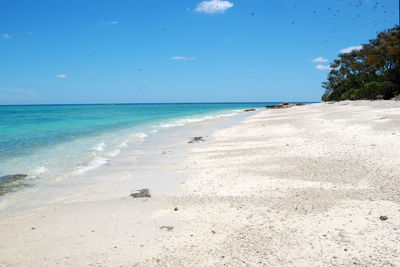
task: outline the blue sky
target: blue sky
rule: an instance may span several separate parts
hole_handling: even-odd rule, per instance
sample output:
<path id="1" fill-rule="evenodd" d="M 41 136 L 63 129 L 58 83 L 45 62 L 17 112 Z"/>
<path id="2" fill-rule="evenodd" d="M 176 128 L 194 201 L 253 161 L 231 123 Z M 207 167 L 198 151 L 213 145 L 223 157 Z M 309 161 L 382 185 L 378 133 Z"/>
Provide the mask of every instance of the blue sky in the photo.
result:
<path id="1" fill-rule="evenodd" d="M 195 0 L 150 0 L 146 1 L 132 0 L 109 1 L 99 0 L 43 0 L 39 1 L 1 0 L 0 5 L 0 104 L 89 103 L 154 102 L 287 101 L 319 101 L 323 91 L 321 85 L 330 70 L 326 68 L 342 49 L 358 46 L 376 36 L 376 32 L 393 27 L 398 21 L 398 1 L 390 0 L 379 1 L 363 0 L 319 1 L 252 0 L 230 1 L 214 0 L 207 1 Z"/>

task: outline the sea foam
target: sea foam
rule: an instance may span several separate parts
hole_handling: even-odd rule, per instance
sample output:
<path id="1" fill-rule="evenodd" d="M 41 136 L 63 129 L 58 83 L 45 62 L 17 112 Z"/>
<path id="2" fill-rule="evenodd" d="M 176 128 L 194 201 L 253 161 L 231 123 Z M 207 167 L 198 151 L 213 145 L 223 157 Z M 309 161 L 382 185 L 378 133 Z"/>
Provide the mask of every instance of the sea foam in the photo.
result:
<path id="1" fill-rule="evenodd" d="M 146 138 L 148 135 L 144 133 L 140 132 L 141 133 L 137 133 L 131 136 L 134 136 L 132 137 Z"/>
<path id="2" fill-rule="evenodd" d="M 93 160 L 86 164 L 80 165 L 77 168 L 73 173 L 73 174 L 77 175 L 82 174 L 86 172 L 97 168 L 107 163 L 107 159 L 106 159 L 102 157 L 95 157 Z"/>
<path id="3" fill-rule="evenodd" d="M 34 174 L 38 174 L 38 175 L 43 173 L 47 171 L 47 168 L 43 166 L 39 166 L 41 167 L 37 167 L 34 172 L 36 173 Z"/>
<path id="4" fill-rule="evenodd" d="M 105 146 L 106 146 L 104 142 L 101 143 L 99 143 L 95 148 L 94 146 L 93 150 L 100 151 L 104 151 Z"/>
<path id="5" fill-rule="evenodd" d="M 199 117 L 185 118 L 173 120 L 165 123 L 161 123 L 159 126 L 159 127 L 163 128 L 178 127 L 186 125 L 184 124 L 190 123 L 199 122 L 211 119 L 218 118 L 228 117 L 236 115 L 239 112 L 237 111 L 232 111 L 234 112 L 229 113 L 214 115 L 210 115 Z"/>
<path id="6" fill-rule="evenodd" d="M 117 146 L 121 148 L 123 147 L 126 147 L 127 145 L 127 143 L 125 142 L 122 143 Z"/>
<path id="7" fill-rule="evenodd" d="M 43 166 L 41 166 L 37 167 L 34 171 L 34 175 L 33 175 L 27 178 L 30 179 L 34 179 L 41 175 L 42 174 L 48 171 L 48 169 L 47 168 Z"/>
<path id="8" fill-rule="evenodd" d="M 120 155 L 120 150 L 119 149 L 115 149 L 111 151 L 110 151 L 107 153 L 105 154 L 111 157 L 116 157 L 119 153 Z"/>

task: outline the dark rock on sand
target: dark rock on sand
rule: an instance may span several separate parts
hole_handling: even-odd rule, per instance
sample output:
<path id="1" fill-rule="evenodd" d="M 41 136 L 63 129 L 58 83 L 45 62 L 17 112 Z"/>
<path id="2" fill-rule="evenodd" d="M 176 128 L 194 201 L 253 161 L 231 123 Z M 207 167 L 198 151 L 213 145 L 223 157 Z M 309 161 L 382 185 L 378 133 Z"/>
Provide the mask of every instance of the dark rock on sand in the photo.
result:
<path id="1" fill-rule="evenodd" d="M 294 103 L 293 103 L 284 102 L 280 104 L 275 106 L 266 106 L 267 109 L 280 109 L 289 108 L 295 106 L 301 106 L 306 104 L 300 102 Z"/>
<path id="2" fill-rule="evenodd" d="M 199 136 L 201 137 L 194 137 L 187 143 L 193 143 L 201 141 L 205 141 L 203 137 Z"/>
<path id="3" fill-rule="evenodd" d="M 147 198 L 151 197 L 150 192 L 149 194 L 149 189 L 142 189 L 140 190 L 136 190 L 133 192 L 132 192 L 130 196 L 134 198 Z"/>
<path id="4" fill-rule="evenodd" d="M 244 112 L 247 112 L 256 111 L 256 109 L 245 109 Z"/>
<path id="5" fill-rule="evenodd" d="M 161 225 L 160 230 L 171 231 L 175 228 L 172 226 L 162 226 Z"/>
<path id="6" fill-rule="evenodd" d="M 386 216 L 380 216 L 380 218 L 379 219 L 383 221 L 387 220 L 389 218 Z"/>

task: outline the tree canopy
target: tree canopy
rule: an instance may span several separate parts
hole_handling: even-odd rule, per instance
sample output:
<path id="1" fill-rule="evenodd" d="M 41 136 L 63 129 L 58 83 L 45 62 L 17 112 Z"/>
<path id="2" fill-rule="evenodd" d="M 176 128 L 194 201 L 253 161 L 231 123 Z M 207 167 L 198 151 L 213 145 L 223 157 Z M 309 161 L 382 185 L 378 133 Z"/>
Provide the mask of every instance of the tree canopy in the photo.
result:
<path id="1" fill-rule="evenodd" d="M 324 89 L 325 87 L 325 92 L 322 97 L 322 101 L 330 101 L 352 99 L 389 99 L 400 94 L 400 27 L 396 26 L 388 30 L 378 33 L 376 38 L 371 40 L 367 44 L 363 44 L 361 49 L 352 51 L 348 53 L 342 53 L 338 55 L 339 58 L 334 60 L 330 66 L 332 69 L 329 74 L 326 82 L 321 83 Z"/>

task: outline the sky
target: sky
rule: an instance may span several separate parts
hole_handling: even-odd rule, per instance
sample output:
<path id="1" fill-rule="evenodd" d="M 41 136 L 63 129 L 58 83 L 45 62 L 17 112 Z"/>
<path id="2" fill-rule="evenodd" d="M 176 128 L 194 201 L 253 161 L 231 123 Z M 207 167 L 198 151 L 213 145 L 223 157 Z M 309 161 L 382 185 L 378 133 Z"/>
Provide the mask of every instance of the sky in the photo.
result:
<path id="1" fill-rule="evenodd" d="M 43 0 L 39 1 L 1 0 L 0 5 L 0 104 L 36 104 L 182 102 L 253 102 L 276 101 L 319 101 L 324 91 L 321 85 L 330 71 L 329 65 L 337 56 L 339 52 L 348 52 L 375 37 L 377 32 L 390 28 L 399 23 L 399 1 L 395 0 L 310 0 L 306 1 L 292 0 L 143 0 Z"/>

